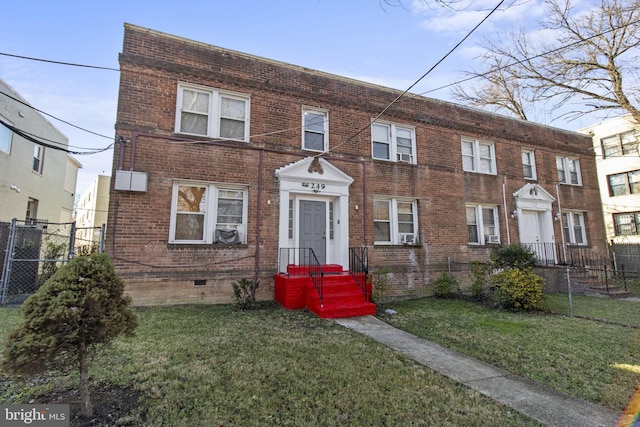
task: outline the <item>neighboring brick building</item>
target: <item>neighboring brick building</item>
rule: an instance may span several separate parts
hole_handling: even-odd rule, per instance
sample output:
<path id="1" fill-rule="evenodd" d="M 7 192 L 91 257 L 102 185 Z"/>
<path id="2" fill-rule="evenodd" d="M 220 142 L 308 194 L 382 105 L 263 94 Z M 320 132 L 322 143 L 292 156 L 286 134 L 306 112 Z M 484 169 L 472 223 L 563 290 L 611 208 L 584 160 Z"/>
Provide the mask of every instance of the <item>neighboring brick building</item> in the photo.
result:
<path id="1" fill-rule="evenodd" d="M 583 245 L 601 256 L 607 253 L 592 143 L 587 136 L 414 95 L 405 95 L 372 124 L 372 120 L 401 93 L 395 90 L 229 50 L 126 24 L 123 51 L 120 57 L 121 79 L 116 133 L 124 139 L 115 150 L 106 247 L 136 304 L 207 302 L 229 302 L 232 296 L 231 283 L 242 277 L 261 279 L 260 298 L 273 299 L 273 275 L 278 272 L 278 255 L 281 248 L 312 247 L 322 261 L 349 267 L 349 247 L 368 247 L 370 269 L 390 268 L 394 296 L 420 296 L 432 293 L 431 283 L 446 269 L 449 261 L 485 260 L 498 244 L 567 242 Z"/>

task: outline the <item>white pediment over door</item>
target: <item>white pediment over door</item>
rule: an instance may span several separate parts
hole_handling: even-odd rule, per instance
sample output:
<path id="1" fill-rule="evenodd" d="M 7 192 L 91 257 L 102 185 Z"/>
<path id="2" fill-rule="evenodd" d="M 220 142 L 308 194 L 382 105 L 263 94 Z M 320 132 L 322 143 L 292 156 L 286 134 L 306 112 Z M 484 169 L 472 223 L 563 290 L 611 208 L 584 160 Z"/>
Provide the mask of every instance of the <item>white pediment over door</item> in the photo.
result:
<path id="1" fill-rule="evenodd" d="M 555 199 L 551 194 L 538 184 L 533 184 L 529 183 L 524 186 L 515 192 L 513 195 L 516 201 L 517 208 L 525 210 L 529 209 L 540 210 L 550 210 L 551 206 Z"/>
<path id="2" fill-rule="evenodd" d="M 354 179 L 324 159 L 315 157 L 309 157 L 285 166 L 276 170 L 275 173 L 281 184 L 280 185 L 281 190 L 288 190 L 303 191 L 338 194 L 348 194 L 348 188 Z"/>

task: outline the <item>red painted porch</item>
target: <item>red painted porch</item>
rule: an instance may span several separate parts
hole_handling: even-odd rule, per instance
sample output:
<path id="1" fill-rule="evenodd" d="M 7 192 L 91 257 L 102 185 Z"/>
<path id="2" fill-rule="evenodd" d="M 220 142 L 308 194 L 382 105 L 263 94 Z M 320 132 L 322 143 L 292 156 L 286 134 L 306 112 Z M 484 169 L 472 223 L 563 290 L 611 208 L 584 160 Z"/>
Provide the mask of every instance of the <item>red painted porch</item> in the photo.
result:
<path id="1" fill-rule="evenodd" d="M 358 285 L 353 277 L 348 271 L 344 271 L 340 265 L 322 265 L 322 281 L 323 297 L 322 301 L 310 275 L 308 267 L 302 266 L 288 265 L 286 273 L 275 274 L 275 299 L 284 309 L 300 309 L 305 308 L 322 318 L 339 318 L 372 315 L 376 313 L 376 305 L 368 301 L 368 298 Z"/>

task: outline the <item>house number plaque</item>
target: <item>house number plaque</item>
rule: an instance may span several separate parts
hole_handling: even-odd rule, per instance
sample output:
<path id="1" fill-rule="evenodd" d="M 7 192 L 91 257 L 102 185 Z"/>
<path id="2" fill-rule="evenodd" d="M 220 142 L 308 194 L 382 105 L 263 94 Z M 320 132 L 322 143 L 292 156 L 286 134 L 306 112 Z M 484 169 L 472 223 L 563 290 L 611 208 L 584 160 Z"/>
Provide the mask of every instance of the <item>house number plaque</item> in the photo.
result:
<path id="1" fill-rule="evenodd" d="M 325 188 L 325 184 L 315 183 L 306 182 L 302 182 L 302 187 L 309 188 L 315 193 L 318 193 Z"/>

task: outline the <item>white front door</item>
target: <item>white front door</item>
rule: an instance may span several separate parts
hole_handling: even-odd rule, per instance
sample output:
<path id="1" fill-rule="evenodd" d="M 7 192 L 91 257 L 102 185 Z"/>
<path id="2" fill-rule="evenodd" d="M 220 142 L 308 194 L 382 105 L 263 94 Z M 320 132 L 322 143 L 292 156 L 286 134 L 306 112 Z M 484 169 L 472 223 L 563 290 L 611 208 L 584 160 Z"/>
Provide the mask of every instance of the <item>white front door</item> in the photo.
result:
<path id="1" fill-rule="evenodd" d="M 519 217 L 520 242 L 524 245 L 532 249 L 535 254 L 540 261 L 545 263 L 551 261 L 555 262 L 556 258 L 555 245 L 553 244 L 552 225 L 549 212 L 545 211 L 534 211 L 522 210 Z"/>
<path id="2" fill-rule="evenodd" d="M 520 237 L 521 243 L 541 243 L 540 228 L 538 218 L 538 213 L 535 211 L 522 211 L 519 219 L 520 221 L 521 233 Z"/>

